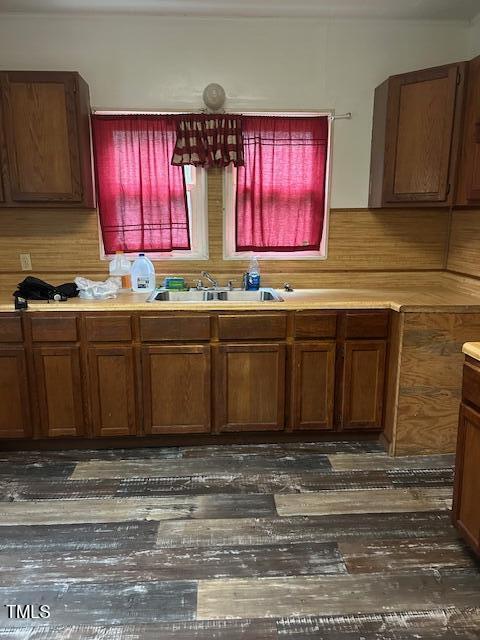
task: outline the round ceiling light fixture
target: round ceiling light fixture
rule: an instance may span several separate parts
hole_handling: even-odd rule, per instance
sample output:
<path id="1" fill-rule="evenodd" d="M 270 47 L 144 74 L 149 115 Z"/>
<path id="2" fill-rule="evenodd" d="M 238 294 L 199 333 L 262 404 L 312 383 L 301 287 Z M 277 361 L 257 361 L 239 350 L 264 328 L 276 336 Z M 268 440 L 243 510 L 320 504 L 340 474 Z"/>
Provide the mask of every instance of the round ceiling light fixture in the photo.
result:
<path id="1" fill-rule="evenodd" d="M 220 85 L 216 83 L 211 83 L 204 88 L 203 95 L 203 100 L 206 106 L 212 111 L 216 111 L 222 108 L 225 102 L 226 96 L 224 88 Z"/>

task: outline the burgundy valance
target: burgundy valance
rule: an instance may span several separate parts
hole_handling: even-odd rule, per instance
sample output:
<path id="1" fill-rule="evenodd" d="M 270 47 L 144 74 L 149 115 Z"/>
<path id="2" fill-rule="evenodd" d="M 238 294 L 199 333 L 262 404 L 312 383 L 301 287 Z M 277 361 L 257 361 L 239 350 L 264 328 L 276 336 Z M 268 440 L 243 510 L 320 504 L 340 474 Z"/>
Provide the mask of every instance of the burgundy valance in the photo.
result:
<path id="1" fill-rule="evenodd" d="M 172 160 L 172 165 L 191 165 L 205 167 L 224 167 L 231 163 L 235 166 L 243 166 L 244 160 L 242 125 L 242 116 L 223 114 L 219 115 L 211 114 L 187 114 L 177 117 L 177 138 Z"/>

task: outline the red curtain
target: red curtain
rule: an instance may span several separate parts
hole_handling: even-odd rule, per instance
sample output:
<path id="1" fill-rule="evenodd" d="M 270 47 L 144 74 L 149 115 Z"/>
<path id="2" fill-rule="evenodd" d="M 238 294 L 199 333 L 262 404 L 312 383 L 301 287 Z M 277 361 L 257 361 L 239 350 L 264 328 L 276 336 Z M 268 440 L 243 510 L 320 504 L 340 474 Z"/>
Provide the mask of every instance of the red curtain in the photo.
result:
<path id="1" fill-rule="evenodd" d="M 243 159 L 242 117 L 234 115 L 185 114 L 177 117 L 177 140 L 172 160 L 172 165 L 192 165 L 206 167 L 224 167 L 231 163 L 237 166 L 242 166 Z"/>
<path id="2" fill-rule="evenodd" d="M 326 171 L 328 140 L 328 117 L 291 117 L 243 116 L 243 131 L 245 163 L 237 171 L 236 208 L 236 247 L 238 251 L 247 250 L 272 252 L 279 251 L 318 250 L 321 242 L 324 216 Z"/>
<path id="3" fill-rule="evenodd" d="M 186 194 L 183 169 L 170 165 L 176 138 L 175 120 L 170 116 L 107 116 L 95 115 L 92 119 L 100 221 L 106 255 L 119 250 L 130 252 L 148 251 L 165 252 L 190 248 L 190 240 Z"/>

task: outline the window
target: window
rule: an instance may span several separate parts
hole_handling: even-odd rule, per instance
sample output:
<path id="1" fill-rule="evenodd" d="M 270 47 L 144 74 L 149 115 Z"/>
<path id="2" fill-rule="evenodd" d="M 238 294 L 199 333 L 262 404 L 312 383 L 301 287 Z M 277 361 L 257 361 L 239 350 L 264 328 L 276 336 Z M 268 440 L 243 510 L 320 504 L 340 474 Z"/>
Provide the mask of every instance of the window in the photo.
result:
<path id="1" fill-rule="evenodd" d="M 329 178 L 330 120 L 327 114 L 269 115 L 243 116 L 243 127 L 245 166 L 237 168 L 228 167 L 225 174 L 225 194 L 224 255 L 225 259 L 244 259 L 254 255 L 267 259 L 321 259 L 326 257 L 327 247 Z"/>
<path id="2" fill-rule="evenodd" d="M 171 159 L 176 139 L 175 121 L 172 116 L 156 114 L 127 115 L 110 114 L 93 116 L 93 136 L 103 257 L 109 257 L 119 249 L 133 256 L 142 251 L 157 259 L 208 259 L 208 241 L 206 195 L 206 173 L 202 168 L 172 166 Z"/>

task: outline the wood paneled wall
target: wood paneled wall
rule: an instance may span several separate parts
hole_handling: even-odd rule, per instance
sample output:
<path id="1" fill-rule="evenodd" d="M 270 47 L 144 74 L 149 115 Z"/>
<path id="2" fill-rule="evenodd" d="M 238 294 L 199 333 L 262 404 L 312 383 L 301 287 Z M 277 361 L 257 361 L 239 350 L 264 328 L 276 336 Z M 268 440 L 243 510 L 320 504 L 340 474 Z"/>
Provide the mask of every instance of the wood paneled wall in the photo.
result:
<path id="1" fill-rule="evenodd" d="M 351 286 L 352 281 L 361 283 L 361 274 L 388 271 L 438 270 L 444 268 L 448 231 L 448 213 L 437 210 L 416 210 L 372 211 L 364 210 L 331 210 L 328 259 L 323 261 L 270 261 L 262 263 L 262 273 L 265 283 L 277 286 L 288 280 L 298 287 L 319 286 Z M 0 288 L 10 290 L 22 275 L 19 266 L 19 253 L 31 253 L 33 273 L 56 283 L 80 275 L 103 279 L 108 271 L 108 263 L 99 259 L 98 228 L 96 211 L 40 210 L 2 210 L 2 219 L 0 243 Z M 240 261 L 224 261 L 222 248 L 223 202 L 222 172 L 218 170 L 209 172 L 208 192 L 210 247 L 210 259 L 206 261 L 158 262 L 156 268 L 159 275 L 176 273 L 195 279 L 203 268 L 209 270 L 223 281 L 232 278 L 239 284 L 248 263 Z M 356 276 L 344 272 L 356 272 Z"/>
<path id="2" fill-rule="evenodd" d="M 395 455 L 404 455 L 454 452 L 457 438 L 458 416 L 461 397 L 463 354 L 461 349 L 464 342 L 480 337 L 480 315 L 476 313 L 404 313 L 397 315 L 393 346 L 400 356 L 399 369 L 391 372 L 389 382 L 392 386 L 387 397 L 386 436 L 391 443 L 389 452 Z"/>
<path id="3" fill-rule="evenodd" d="M 452 216 L 447 264 L 447 269 L 453 271 L 475 277 L 480 279 L 480 209 L 475 210 L 460 210 L 452 212 Z"/>

